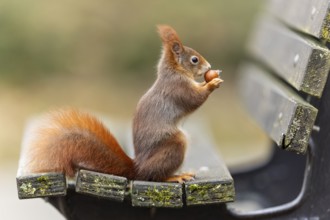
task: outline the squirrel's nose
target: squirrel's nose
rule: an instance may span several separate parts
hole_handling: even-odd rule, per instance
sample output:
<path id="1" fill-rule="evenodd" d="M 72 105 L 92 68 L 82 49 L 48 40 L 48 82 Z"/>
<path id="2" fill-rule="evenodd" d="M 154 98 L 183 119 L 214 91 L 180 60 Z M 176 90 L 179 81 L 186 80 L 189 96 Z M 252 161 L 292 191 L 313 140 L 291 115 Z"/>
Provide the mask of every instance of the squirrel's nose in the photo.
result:
<path id="1" fill-rule="evenodd" d="M 211 70 L 211 66 L 207 61 L 206 67 L 207 65 L 207 70 Z"/>

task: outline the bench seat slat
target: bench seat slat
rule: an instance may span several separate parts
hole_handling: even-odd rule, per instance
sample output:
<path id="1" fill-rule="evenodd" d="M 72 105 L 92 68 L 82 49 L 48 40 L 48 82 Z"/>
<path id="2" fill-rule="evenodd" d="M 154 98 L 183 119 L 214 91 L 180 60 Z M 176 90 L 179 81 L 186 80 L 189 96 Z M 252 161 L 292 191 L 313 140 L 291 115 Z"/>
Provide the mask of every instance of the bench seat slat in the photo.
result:
<path id="1" fill-rule="evenodd" d="M 76 183 L 76 192 L 77 192 L 94 196 L 101 197 L 120 202 L 124 201 L 126 189 L 128 182 L 127 178 L 113 175 L 105 174 L 100 173 L 91 171 L 83 170 L 79 170 Z"/>
<path id="2" fill-rule="evenodd" d="M 200 205 L 214 204 L 230 202 L 234 201 L 235 196 L 234 181 L 215 144 L 209 134 L 212 133 L 208 129 L 203 120 L 195 118 L 192 122 L 188 122 L 186 126 L 184 127 L 189 135 L 189 143 L 186 156 L 187 160 L 184 162 L 182 170 L 185 171 L 193 170 L 196 174 L 195 180 L 190 181 L 185 183 L 186 202 L 187 206 Z"/>
<path id="3" fill-rule="evenodd" d="M 294 28 L 311 35 L 317 38 L 327 40 L 325 41 L 330 41 L 330 0 L 289 0 L 291 1 L 283 0 L 271 0 L 268 6 L 268 10 L 272 12 L 275 16 Z"/>
<path id="4" fill-rule="evenodd" d="M 198 205 L 216 204 L 219 203 L 233 202 L 235 197 L 235 192 L 233 178 L 232 180 L 231 176 L 224 177 L 224 170 L 220 168 L 221 169 L 201 170 L 196 173 L 196 177 L 195 180 L 191 181 L 185 183 L 185 187 L 186 201 L 187 206 Z"/>
<path id="5" fill-rule="evenodd" d="M 266 16 L 262 16 L 257 24 L 253 34 L 252 34 L 248 48 L 249 53 L 255 58 L 263 62 L 277 74 L 299 91 L 302 91 L 313 96 L 321 97 L 326 81 L 330 67 L 330 51 L 325 47 L 313 40 L 299 35 L 278 22 L 274 19 Z"/>
<path id="6" fill-rule="evenodd" d="M 41 197 L 56 196 L 62 196 L 66 195 L 67 186 L 66 181 L 64 174 L 60 173 L 44 173 L 40 174 L 35 174 L 19 176 L 16 179 L 19 199 L 37 198 Z"/>
<path id="7" fill-rule="evenodd" d="M 132 205 L 138 207 L 158 207 L 175 208 L 179 208 L 183 206 L 182 194 L 183 194 L 182 188 L 182 184 L 176 183 L 153 182 L 141 181 L 133 181 L 131 197 L 132 197 Z"/>
<path id="8" fill-rule="evenodd" d="M 240 71 L 239 89 L 241 94 L 242 100 L 250 114 L 272 139 L 280 146 L 289 151 L 293 151 L 300 154 L 305 153 L 307 148 L 309 139 L 315 120 L 318 110 L 306 102 L 297 95 L 291 89 L 287 87 L 278 80 L 263 70 L 253 64 L 246 63 L 241 66 Z"/>

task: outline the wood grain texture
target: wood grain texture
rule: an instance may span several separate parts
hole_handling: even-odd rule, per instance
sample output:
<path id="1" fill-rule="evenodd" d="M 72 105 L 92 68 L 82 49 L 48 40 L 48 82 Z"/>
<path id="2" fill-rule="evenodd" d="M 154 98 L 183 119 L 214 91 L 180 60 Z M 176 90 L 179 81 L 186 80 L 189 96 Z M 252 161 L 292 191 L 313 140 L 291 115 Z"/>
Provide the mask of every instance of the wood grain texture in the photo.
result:
<path id="1" fill-rule="evenodd" d="M 302 91 L 313 96 L 321 97 L 323 91 L 330 67 L 330 51 L 324 46 L 312 39 L 301 36 L 287 28 L 282 24 L 271 18 L 266 16 L 261 16 L 250 38 L 250 42 L 248 44 L 248 52 L 256 59 L 264 63 L 286 81 L 299 91 Z"/>
<path id="2" fill-rule="evenodd" d="M 183 202 L 182 197 L 183 193 L 182 188 L 182 184 L 176 183 L 163 183 L 140 181 L 133 181 L 131 199 L 132 197 L 132 205 L 140 207 L 160 207 L 175 208 L 179 208 L 183 206 Z"/>
<path id="3" fill-rule="evenodd" d="M 112 175 L 99 173 L 91 171 L 84 170 L 80 170 L 77 177 L 76 188 L 76 192 L 105 198 L 116 201 L 120 202 L 124 201 L 126 189 L 128 181 L 125 177 L 121 177 Z"/>
<path id="4" fill-rule="evenodd" d="M 191 181 L 185 183 L 185 197 L 187 206 L 196 205 L 202 205 L 224 203 L 234 201 L 235 195 L 234 182 L 228 169 L 216 145 L 213 141 L 212 134 L 203 120 L 197 118 L 193 118 L 183 127 L 189 135 L 189 145 L 187 151 L 186 159 L 183 165 L 182 172 L 186 171 L 195 172 L 196 174 L 195 180 Z"/>
<path id="5" fill-rule="evenodd" d="M 204 168 L 217 169 L 222 171 L 220 172 L 223 176 L 223 178 L 229 178 L 230 174 L 226 165 L 224 161 L 221 156 L 220 147 L 214 142 L 213 133 L 203 116 L 197 114 L 196 116 L 192 116 L 184 123 L 183 128 L 184 132 L 187 134 L 188 144 L 186 151 L 186 155 L 181 170 L 178 172 L 199 172 L 200 169 L 204 170 Z"/>
<path id="6" fill-rule="evenodd" d="M 323 40 L 330 41 L 330 0 L 292 0 L 288 1 L 284 0 L 270 0 L 267 8 L 277 17 L 287 24 L 296 29 L 300 31 L 311 35 L 315 37 Z"/>
<path id="7" fill-rule="evenodd" d="M 222 203 L 230 202 L 234 201 L 235 197 L 235 192 L 233 179 L 231 178 L 230 174 L 227 176 L 222 167 L 221 169 L 214 169 L 210 170 L 206 169 L 204 170 L 200 170 L 196 175 L 195 180 L 191 181 L 185 183 L 185 187 L 186 201 L 187 206 L 198 205 L 202 205 Z"/>
<path id="8" fill-rule="evenodd" d="M 20 176 L 16 178 L 18 194 L 19 199 L 37 198 L 41 197 L 56 196 L 62 196 L 66 195 L 66 188 L 67 190 L 66 180 L 64 175 L 60 173 L 45 173 L 41 174 L 35 174 Z"/>
<path id="9" fill-rule="evenodd" d="M 273 140 L 280 146 L 286 150 L 295 152 L 299 154 L 303 154 L 306 152 L 310 135 L 314 124 L 317 113 L 318 110 L 302 99 L 293 91 L 284 85 L 265 71 L 254 65 L 248 63 L 241 65 L 239 79 L 239 87 L 242 100 L 249 113 Z"/>

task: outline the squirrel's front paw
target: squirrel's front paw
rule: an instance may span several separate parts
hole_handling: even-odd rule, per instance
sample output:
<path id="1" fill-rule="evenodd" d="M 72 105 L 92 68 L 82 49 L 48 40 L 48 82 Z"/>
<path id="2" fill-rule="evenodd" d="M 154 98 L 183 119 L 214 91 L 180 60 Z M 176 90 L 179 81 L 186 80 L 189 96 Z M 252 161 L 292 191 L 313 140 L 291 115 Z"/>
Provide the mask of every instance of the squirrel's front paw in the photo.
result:
<path id="1" fill-rule="evenodd" d="M 217 88 L 219 88 L 220 84 L 224 81 L 223 80 L 219 78 L 215 78 L 213 79 L 207 84 L 209 89 L 212 91 L 213 90 Z"/>

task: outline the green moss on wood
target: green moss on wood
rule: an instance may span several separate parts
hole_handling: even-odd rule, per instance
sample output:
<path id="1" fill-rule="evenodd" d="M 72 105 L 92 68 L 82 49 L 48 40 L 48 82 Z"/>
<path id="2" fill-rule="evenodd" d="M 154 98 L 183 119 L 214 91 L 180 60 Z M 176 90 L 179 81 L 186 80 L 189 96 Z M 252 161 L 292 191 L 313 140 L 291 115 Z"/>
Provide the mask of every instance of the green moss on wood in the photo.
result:
<path id="1" fill-rule="evenodd" d="M 288 130 L 286 137 L 284 141 L 285 146 L 287 146 L 286 150 L 293 151 L 299 154 L 303 154 L 306 152 L 309 140 L 310 134 L 311 134 L 315 119 L 316 119 L 317 111 L 318 110 L 313 107 L 308 105 L 306 106 L 298 105 L 296 108 L 295 114 Z"/>
<path id="2" fill-rule="evenodd" d="M 328 49 L 322 47 L 316 46 L 315 45 L 316 49 L 313 49 L 309 57 L 308 64 L 306 69 L 306 73 L 302 82 L 300 90 L 304 91 L 305 93 L 310 94 L 317 97 L 321 97 L 327 78 L 330 67 L 330 54 Z"/>
<path id="3" fill-rule="evenodd" d="M 36 188 L 32 186 L 31 182 L 25 182 L 27 183 L 22 183 L 20 187 L 18 188 L 22 191 L 21 192 L 27 195 L 34 195 L 36 191 Z"/>
<path id="4" fill-rule="evenodd" d="M 48 176 L 41 176 L 37 178 L 37 180 L 40 184 L 38 188 L 38 189 L 42 195 L 45 195 L 46 193 L 52 185 L 52 183 L 49 178 Z"/>
<path id="5" fill-rule="evenodd" d="M 66 182 L 65 178 L 63 174 L 55 173 L 48 173 L 46 174 L 40 174 L 21 176 L 17 177 L 17 179 L 18 195 L 20 199 L 31 198 L 44 197 L 48 196 L 65 195 L 66 193 Z"/>
<path id="6" fill-rule="evenodd" d="M 327 15 L 323 23 L 321 30 L 321 35 L 322 39 L 325 39 L 326 41 L 330 41 L 330 11 L 328 8 L 327 13 Z"/>
<path id="7" fill-rule="evenodd" d="M 163 183 L 159 183 L 139 181 L 134 181 L 132 189 L 132 206 L 149 207 L 174 207 L 178 208 L 183 206 L 182 197 L 182 184 Z"/>
<path id="8" fill-rule="evenodd" d="M 187 205 L 203 205 L 208 204 L 219 203 L 230 202 L 234 200 L 235 194 L 234 187 L 232 182 L 225 183 L 223 182 L 212 181 L 208 182 L 200 182 L 189 184 L 186 185 L 186 197 Z"/>
<path id="9" fill-rule="evenodd" d="M 99 173 L 91 171 L 84 170 L 80 170 L 77 180 L 76 189 L 77 192 L 98 196 L 118 201 L 123 201 L 125 196 L 126 188 L 128 180 L 126 178 L 112 175 Z"/>
<path id="10" fill-rule="evenodd" d="M 153 203 L 157 203 L 162 206 L 163 205 L 167 206 L 171 204 L 171 200 L 175 195 L 173 191 L 174 190 L 170 188 L 172 187 L 166 187 L 160 186 L 162 187 L 149 187 L 147 191 L 145 193 L 146 196 L 150 198 L 150 201 L 151 199 Z"/>

